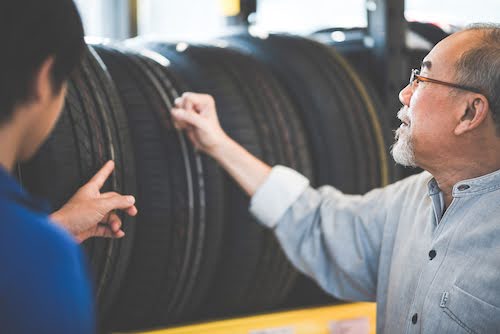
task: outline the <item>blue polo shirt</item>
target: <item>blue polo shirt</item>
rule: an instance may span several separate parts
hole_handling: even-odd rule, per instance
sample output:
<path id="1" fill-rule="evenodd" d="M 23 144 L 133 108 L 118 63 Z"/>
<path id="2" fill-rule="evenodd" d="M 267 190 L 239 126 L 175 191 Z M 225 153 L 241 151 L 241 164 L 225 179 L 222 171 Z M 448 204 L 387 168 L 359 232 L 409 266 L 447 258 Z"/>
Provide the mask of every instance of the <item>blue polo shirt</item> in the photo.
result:
<path id="1" fill-rule="evenodd" d="M 0 167 L 0 333 L 28 333 L 69 333 L 73 334 L 94 333 L 94 315 L 92 295 L 84 258 L 81 250 L 68 234 L 49 221 L 48 212 L 42 204 L 31 198 L 5 170 Z"/>

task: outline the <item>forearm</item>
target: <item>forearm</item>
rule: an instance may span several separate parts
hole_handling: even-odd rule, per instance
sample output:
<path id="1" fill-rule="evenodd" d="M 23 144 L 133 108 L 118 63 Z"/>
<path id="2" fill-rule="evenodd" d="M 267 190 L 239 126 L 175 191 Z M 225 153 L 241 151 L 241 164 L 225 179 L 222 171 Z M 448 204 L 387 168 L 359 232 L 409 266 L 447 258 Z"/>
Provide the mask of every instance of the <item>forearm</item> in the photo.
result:
<path id="1" fill-rule="evenodd" d="M 259 187 L 261 185 L 262 185 L 269 175 L 272 168 L 254 156 L 233 140 L 228 137 L 213 151 L 209 153 L 231 176 L 249 196 L 253 196 Z"/>

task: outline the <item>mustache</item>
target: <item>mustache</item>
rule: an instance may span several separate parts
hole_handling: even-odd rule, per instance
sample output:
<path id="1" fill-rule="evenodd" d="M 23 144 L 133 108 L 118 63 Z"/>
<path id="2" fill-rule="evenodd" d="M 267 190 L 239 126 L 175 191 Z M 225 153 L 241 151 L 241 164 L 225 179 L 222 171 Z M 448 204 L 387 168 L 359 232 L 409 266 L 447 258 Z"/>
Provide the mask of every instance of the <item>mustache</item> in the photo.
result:
<path id="1" fill-rule="evenodd" d="M 402 120 L 406 119 L 411 121 L 411 115 L 408 107 L 406 106 L 402 106 L 404 107 L 401 107 L 397 114 L 397 118 L 401 120 Z"/>
<path id="2" fill-rule="evenodd" d="M 397 114 L 397 118 L 401 120 L 401 122 L 403 122 L 409 124 L 411 123 L 411 114 L 409 108 L 406 106 L 402 106 L 404 107 L 401 107 Z M 402 134 L 402 130 L 398 127 L 397 129 L 393 130 L 394 140 L 397 142 Z"/>

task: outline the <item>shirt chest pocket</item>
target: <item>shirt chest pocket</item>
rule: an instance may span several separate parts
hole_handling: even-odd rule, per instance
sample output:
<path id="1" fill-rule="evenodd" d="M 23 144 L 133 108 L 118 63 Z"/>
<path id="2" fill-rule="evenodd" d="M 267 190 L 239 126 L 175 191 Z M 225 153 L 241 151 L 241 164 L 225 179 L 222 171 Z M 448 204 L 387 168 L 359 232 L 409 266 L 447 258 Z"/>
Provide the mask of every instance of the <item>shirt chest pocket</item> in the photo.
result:
<path id="1" fill-rule="evenodd" d="M 443 294 L 441 299 L 440 306 L 445 314 L 457 325 L 457 332 L 472 333 L 500 333 L 500 255 L 497 249 L 493 248 L 481 257 L 474 257 L 474 260 L 468 261 L 450 289 Z"/>
<path id="2" fill-rule="evenodd" d="M 442 324 L 443 328 L 440 329 L 442 333 L 468 333 L 472 334 L 487 333 L 500 333 L 500 309 L 471 295 L 457 286 L 453 286 L 450 290 L 443 293 L 440 304 L 441 308 L 445 314 Z"/>
<path id="3" fill-rule="evenodd" d="M 475 297 L 487 303 L 500 309 L 500 248 L 493 248 L 489 249 L 484 249 L 476 254 L 466 262 L 461 271 L 457 276 L 454 285 L 470 295 Z"/>

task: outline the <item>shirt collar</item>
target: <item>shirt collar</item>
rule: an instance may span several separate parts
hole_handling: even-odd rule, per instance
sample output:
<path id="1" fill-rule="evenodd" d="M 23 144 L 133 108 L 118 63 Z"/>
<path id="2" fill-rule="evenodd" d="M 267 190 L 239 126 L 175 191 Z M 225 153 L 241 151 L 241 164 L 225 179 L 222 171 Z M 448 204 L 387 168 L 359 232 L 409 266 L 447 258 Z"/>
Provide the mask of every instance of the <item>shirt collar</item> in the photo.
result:
<path id="1" fill-rule="evenodd" d="M 13 202 L 18 203 L 28 208 L 45 214 L 49 214 L 50 208 L 48 202 L 42 200 L 36 199 L 27 193 L 15 179 L 0 165 L 0 197 Z"/>
<path id="2" fill-rule="evenodd" d="M 428 195 L 431 196 L 440 193 L 441 191 L 439 187 L 437 182 L 433 176 L 428 182 L 427 187 L 428 185 Z"/>
<path id="3" fill-rule="evenodd" d="M 468 195 L 479 194 L 490 192 L 495 190 L 500 189 L 500 169 L 491 173 L 485 175 L 470 179 L 465 180 L 458 182 L 453 186 L 452 195 L 454 197 L 463 197 Z M 441 191 L 438 185 L 436 180 L 433 178 L 428 181 L 428 192 L 429 196 L 435 195 Z"/>

